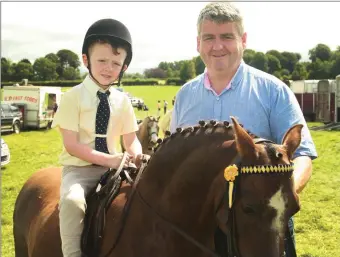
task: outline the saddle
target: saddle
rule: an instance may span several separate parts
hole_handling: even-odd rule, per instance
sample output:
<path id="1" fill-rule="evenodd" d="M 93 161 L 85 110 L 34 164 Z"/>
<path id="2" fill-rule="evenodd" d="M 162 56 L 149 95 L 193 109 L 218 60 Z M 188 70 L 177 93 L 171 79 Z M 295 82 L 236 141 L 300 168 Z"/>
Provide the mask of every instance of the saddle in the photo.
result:
<path id="1" fill-rule="evenodd" d="M 82 257 L 97 257 L 100 250 L 106 218 L 106 214 L 111 204 L 119 193 L 123 181 L 127 180 L 131 183 L 133 183 L 130 175 L 135 173 L 137 169 L 134 167 L 130 167 L 126 169 L 117 169 L 119 170 L 110 169 L 101 177 L 97 184 L 86 197 L 86 202 L 87 206 L 84 219 L 84 228 L 81 237 L 81 245 Z"/>

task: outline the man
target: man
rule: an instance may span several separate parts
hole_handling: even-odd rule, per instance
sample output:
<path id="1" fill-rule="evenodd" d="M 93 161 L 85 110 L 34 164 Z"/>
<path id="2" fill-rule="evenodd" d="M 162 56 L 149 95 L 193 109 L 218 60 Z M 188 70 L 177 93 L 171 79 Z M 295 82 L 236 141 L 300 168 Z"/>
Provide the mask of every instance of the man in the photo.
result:
<path id="1" fill-rule="evenodd" d="M 185 84 L 177 94 L 170 127 L 171 132 L 175 131 L 177 127 L 184 127 L 197 125 L 199 120 L 230 120 L 230 116 L 235 116 L 244 127 L 259 136 L 280 143 L 286 131 L 293 125 L 299 123 L 304 124 L 302 141 L 293 158 L 295 164 L 294 177 L 295 190 L 299 194 L 306 185 L 312 173 L 312 160 L 318 157 L 309 131 L 298 103 L 292 91 L 281 81 L 275 77 L 245 64 L 243 60 L 243 52 L 246 47 L 247 35 L 243 27 L 243 19 L 238 9 L 230 3 L 215 2 L 207 5 L 200 12 L 197 24 L 198 33 L 197 40 L 197 49 L 206 67 L 205 72 Z M 295 256 L 295 244 L 293 226 L 293 222 L 291 218 L 289 224 L 291 237 L 287 237 L 285 251 L 287 257 Z"/>

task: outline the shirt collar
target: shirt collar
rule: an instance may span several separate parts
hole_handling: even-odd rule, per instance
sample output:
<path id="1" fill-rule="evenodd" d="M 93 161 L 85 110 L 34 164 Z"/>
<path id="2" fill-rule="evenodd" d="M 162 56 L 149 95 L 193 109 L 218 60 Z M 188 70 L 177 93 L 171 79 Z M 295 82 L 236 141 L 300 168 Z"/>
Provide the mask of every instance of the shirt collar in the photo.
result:
<path id="1" fill-rule="evenodd" d="M 85 87 L 90 93 L 92 97 L 97 97 L 97 91 L 99 91 L 103 93 L 107 92 L 105 91 L 110 91 L 111 94 L 113 92 L 109 90 L 112 88 L 110 87 L 106 90 L 104 90 L 100 87 L 91 79 L 90 75 L 87 75 L 84 80 L 83 83 Z"/>
<path id="2" fill-rule="evenodd" d="M 227 86 L 222 92 L 223 92 L 229 89 L 229 88 L 234 89 L 239 83 L 243 76 L 245 63 L 244 62 L 242 59 L 241 62 L 236 72 L 230 82 Z M 204 73 L 203 79 L 203 83 L 204 87 L 208 90 L 212 90 L 213 91 L 207 72 L 207 68 L 205 68 Z"/>

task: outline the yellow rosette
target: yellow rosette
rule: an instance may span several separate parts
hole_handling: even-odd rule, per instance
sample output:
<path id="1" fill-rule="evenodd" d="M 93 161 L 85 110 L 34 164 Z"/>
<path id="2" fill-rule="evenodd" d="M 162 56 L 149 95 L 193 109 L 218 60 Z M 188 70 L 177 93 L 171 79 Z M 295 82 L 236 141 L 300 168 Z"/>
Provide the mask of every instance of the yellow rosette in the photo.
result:
<path id="1" fill-rule="evenodd" d="M 224 172 L 224 176 L 225 178 L 229 183 L 229 208 L 233 207 L 232 206 L 232 200 L 233 192 L 234 182 L 237 175 L 238 177 L 238 169 L 236 165 L 234 164 L 225 168 Z"/>

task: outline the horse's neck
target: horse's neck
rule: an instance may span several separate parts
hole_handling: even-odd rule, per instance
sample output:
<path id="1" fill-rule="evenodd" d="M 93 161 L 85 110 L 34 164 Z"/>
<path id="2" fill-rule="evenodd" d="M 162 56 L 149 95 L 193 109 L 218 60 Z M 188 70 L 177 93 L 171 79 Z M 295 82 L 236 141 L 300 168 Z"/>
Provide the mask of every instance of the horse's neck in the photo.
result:
<path id="1" fill-rule="evenodd" d="M 141 193 L 152 206 L 182 228 L 191 233 L 199 233 L 198 228 L 203 229 L 210 233 L 210 229 L 214 226 L 214 199 L 216 191 L 220 189 L 225 191 L 225 182 L 223 176 L 223 169 L 230 164 L 237 153 L 235 148 L 231 147 L 227 149 L 218 148 L 215 143 L 207 143 L 204 145 L 197 144 L 190 149 L 181 149 L 180 141 L 176 151 L 173 149 L 162 154 L 164 158 L 161 162 L 156 163 L 161 157 L 156 155 L 161 153 L 157 151 L 154 156 L 155 161 L 151 160 L 149 166 L 150 171 L 146 170 L 140 189 Z M 221 163 L 215 164 L 216 160 Z M 191 140 L 188 136 L 187 140 Z M 224 160 L 222 164 L 221 160 Z"/>
<path id="2" fill-rule="evenodd" d="M 230 151 L 216 147 L 217 140 L 208 138 L 204 143 L 196 142 L 195 136 L 182 139 L 167 142 L 156 151 L 143 174 L 143 178 L 138 182 L 137 189 L 144 201 L 135 193 L 129 212 L 128 224 L 125 228 L 124 235 L 118 248 L 119 254 L 130 257 L 131 251 L 130 245 L 138 245 L 139 256 L 149 256 L 151 248 L 154 255 L 165 255 L 175 257 L 181 252 L 186 252 L 190 256 L 198 256 L 203 251 L 184 238 L 173 226 L 179 229 L 190 237 L 210 248 L 213 241 L 216 226 L 215 217 L 216 191 L 220 188 L 222 197 L 225 189 L 225 182 L 222 174 L 224 163 L 215 164 L 219 160 L 224 160 L 227 166 L 236 155 L 234 150 Z M 140 238 L 145 238 L 141 244 Z"/>

